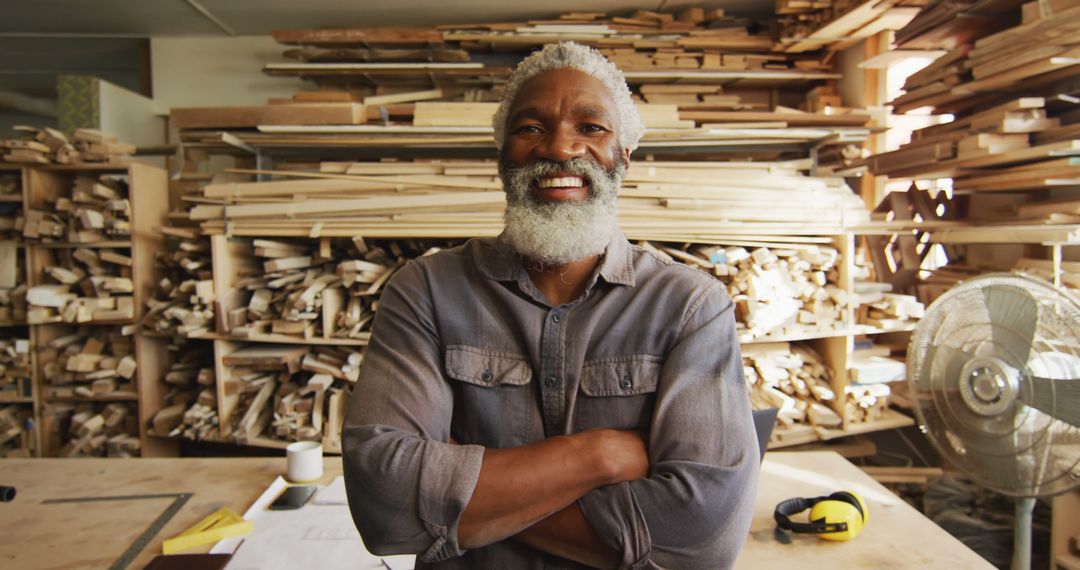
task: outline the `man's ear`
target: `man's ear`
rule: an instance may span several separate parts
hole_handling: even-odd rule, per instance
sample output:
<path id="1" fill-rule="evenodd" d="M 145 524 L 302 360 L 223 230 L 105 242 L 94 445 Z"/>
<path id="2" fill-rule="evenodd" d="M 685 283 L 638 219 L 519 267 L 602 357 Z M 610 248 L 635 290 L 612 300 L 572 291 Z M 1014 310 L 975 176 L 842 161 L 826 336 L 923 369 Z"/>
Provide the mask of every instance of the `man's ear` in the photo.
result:
<path id="1" fill-rule="evenodd" d="M 630 163 L 630 158 L 631 150 L 628 148 L 623 148 L 622 151 L 624 154 L 624 158 L 626 166 L 629 167 Z"/>

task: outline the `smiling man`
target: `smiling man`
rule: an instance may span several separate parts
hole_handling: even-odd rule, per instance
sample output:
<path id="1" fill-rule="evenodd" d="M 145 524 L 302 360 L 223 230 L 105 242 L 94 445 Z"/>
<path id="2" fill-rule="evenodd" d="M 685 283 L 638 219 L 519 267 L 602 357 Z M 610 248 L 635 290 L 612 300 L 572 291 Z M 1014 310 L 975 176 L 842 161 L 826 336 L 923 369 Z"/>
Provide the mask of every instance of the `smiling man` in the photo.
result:
<path id="1" fill-rule="evenodd" d="M 620 71 L 593 49 L 571 43 L 551 45 L 524 60 L 512 75 L 493 124 L 507 200 L 505 231 L 496 239 L 481 239 L 410 263 L 395 275 L 382 295 L 371 341 L 343 430 L 345 476 L 353 517 L 368 548 L 378 554 L 417 553 L 419 568 L 476 569 L 607 568 L 726 568 L 732 565 L 747 534 L 753 506 L 759 455 L 742 370 L 731 301 L 718 280 L 630 245 L 617 227 L 616 202 L 621 183 L 644 128 Z"/>

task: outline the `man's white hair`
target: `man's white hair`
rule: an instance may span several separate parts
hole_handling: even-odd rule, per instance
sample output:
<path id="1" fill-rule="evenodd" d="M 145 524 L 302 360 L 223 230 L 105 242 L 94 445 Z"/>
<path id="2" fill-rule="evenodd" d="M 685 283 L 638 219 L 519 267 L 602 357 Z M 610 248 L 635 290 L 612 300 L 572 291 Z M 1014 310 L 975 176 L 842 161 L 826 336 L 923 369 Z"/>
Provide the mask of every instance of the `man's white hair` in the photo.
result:
<path id="1" fill-rule="evenodd" d="M 631 150 L 636 149 L 645 129 L 622 72 L 595 49 L 572 42 L 563 42 L 556 44 L 550 44 L 529 56 L 518 65 L 511 75 L 505 90 L 505 94 L 493 118 L 494 136 L 497 148 L 501 150 L 505 140 L 507 123 L 510 107 L 520 88 L 526 81 L 543 72 L 559 69 L 570 68 L 583 72 L 599 80 L 607 87 L 615 103 L 619 123 L 618 130 L 620 147 Z"/>

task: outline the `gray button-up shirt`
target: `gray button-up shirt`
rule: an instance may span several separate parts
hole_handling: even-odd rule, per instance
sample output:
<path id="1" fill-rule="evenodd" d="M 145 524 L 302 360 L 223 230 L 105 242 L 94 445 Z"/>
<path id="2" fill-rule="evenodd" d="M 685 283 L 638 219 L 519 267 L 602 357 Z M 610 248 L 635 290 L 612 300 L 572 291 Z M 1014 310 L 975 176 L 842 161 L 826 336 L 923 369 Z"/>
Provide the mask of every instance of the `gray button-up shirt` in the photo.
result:
<path id="1" fill-rule="evenodd" d="M 410 262 L 393 277 L 382 294 L 372 337 L 342 430 L 346 486 L 355 522 L 368 548 L 376 554 L 419 553 L 418 568 L 461 569 L 582 568 L 577 564 L 530 548 L 511 539 L 466 552 L 458 548 L 458 521 L 474 490 L 485 447 L 508 448 L 599 427 L 647 431 L 650 473 L 646 478 L 599 488 L 582 497 L 578 504 L 591 527 L 621 555 L 620 568 L 730 568 L 747 536 L 753 509 L 759 460 L 730 299 L 719 281 L 704 273 L 660 258 L 631 244 L 620 234 L 613 238 L 583 295 L 572 303 L 552 307 L 532 282 L 518 255 L 497 239 L 474 239 L 462 246 Z"/>

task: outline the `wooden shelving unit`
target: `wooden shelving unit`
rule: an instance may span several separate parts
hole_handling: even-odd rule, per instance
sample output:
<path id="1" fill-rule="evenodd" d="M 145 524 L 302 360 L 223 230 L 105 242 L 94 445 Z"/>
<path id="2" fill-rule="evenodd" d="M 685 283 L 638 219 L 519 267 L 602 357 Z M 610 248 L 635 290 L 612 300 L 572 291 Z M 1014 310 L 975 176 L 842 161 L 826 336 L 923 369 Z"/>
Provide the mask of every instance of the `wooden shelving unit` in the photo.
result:
<path id="1" fill-rule="evenodd" d="M 25 330 L 31 346 L 32 396 L 18 400 L 16 404 L 33 406 L 34 456 L 55 456 L 66 437 L 48 411 L 50 404 L 94 406 L 95 410 L 117 403 L 128 405 L 137 430 L 142 456 L 175 454 L 175 442 L 150 440 L 146 434 L 145 418 L 159 407 L 155 388 L 163 366 L 151 346 L 145 344 L 137 333 L 137 323 L 142 314 L 144 302 L 156 281 L 153 271 L 155 254 L 163 249 L 164 239 L 155 229 L 165 224 L 168 204 L 167 180 L 164 170 L 140 163 L 127 165 L 103 164 L 60 165 L 0 165 L 0 175 L 14 173 L 22 179 L 22 205 L 24 209 L 49 209 L 58 199 L 70 196 L 75 177 L 108 175 L 125 179 L 128 185 L 130 206 L 130 238 L 86 243 L 46 242 L 18 239 L 19 250 L 25 253 L 23 260 L 26 282 L 30 286 L 49 282 L 42 270 L 49 265 L 61 264 L 67 253 L 79 248 L 96 251 L 115 250 L 131 258 L 131 268 L 124 268 L 125 276 L 131 277 L 133 289 L 130 293 L 134 309 L 132 318 L 91 320 L 79 323 L 63 322 L 62 318 L 34 324 L 18 321 L 6 323 L 0 334 L 8 334 L 13 326 Z M 87 331 L 127 331 L 132 337 L 133 357 L 138 365 L 130 382 L 131 390 L 85 396 L 69 395 L 52 396 L 46 391 L 52 386 L 45 381 L 43 353 L 51 340 L 77 331 L 81 326 Z"/>

